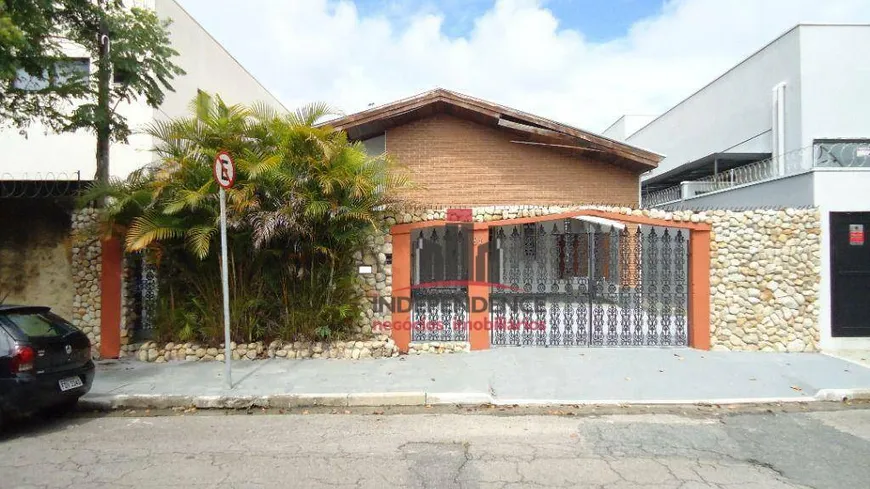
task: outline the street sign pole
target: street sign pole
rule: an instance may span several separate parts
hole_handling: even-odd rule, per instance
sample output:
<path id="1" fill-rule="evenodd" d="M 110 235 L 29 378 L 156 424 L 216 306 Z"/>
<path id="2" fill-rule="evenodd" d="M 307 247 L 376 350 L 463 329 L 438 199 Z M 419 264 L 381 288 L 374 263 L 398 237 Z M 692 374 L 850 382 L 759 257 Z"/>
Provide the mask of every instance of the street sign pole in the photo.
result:
<path id="1" fill-rule="evenodd" d="M 216 156 L 213 167 L 213 176 L 219 187 L 220 216 L 221 252 L 221 272 L 225 346 L 224 350 L 225 362 L 225 376 L 228 388 L 232 390 L 231 367 L 232 355 L 230 325 L 228 269 L 228 260 L 226 224 L 227 219 L 226 210 L 226 190 L 232 187 L 235 181 L 235 166 L 231 157 L 226 151 L 221 151 Z"/>
<path id="2" fill-rule="evenodd" d="M 232 389 L 231 368 L 232 355 L 230 329 L 229 296 L 228 271 L 228 260 L 226 226 L 226 192 L 222 186 L 219 191 L 220 205 L 220 222 L 221 244 L 221 268 L 222 282 L 225 350 L 225 375 L 228 388 Z"/>

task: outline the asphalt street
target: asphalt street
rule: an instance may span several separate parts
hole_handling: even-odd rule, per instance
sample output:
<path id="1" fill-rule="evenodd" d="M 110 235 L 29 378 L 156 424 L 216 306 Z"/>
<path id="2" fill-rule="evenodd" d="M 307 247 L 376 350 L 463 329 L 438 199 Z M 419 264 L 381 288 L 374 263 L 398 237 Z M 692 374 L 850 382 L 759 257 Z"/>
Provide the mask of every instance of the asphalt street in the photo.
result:
<path id="1" fill-rule="evenodd" d="M 629 414 L 568 416 L 550 415 L 497 416 L 476 414 L 421 413 L 399 414 L 317 414 L 235 415 L 171 412 L 164 416 L 142 416 L 142 412 L 118 416 L 93 415 L 22 423 L 0 436 L 0 485 L 4 488 L 255 488 L 508 488 L 533 487 L 630 488 L 862 488 L 870 485 L 870 409 L 839 409 L 831 411 L 770 413 L 760 412 L 721 415 Z"/>

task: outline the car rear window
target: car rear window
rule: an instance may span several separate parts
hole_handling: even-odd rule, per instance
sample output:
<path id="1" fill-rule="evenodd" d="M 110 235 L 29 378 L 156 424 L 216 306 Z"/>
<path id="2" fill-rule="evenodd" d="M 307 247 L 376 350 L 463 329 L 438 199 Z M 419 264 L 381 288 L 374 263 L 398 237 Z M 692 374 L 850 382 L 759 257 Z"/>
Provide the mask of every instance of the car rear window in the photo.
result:
<path id="1" fill-rule="evenodd" d="M 29 337 L 56 337 L 63 336 L 71 331 L 71 327 L 62 319 L 50 313 L 42 313 L 15 312 L 2 315 L 25 335 Z"/>

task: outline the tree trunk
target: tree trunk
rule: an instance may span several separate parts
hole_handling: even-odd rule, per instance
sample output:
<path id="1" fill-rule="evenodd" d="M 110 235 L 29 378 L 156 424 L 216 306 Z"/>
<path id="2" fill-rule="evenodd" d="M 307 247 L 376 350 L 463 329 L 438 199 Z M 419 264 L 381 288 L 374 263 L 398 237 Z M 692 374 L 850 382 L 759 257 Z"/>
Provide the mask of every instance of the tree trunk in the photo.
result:
<path id="1" fill-rule="evenodd" d="M 111 65 L 109 55 L 110 44 L 107 24 L 104 19 L 100 25 L 100 32 L 97 39 L 98 45 L 97 75 L 98 89 L 96 116 L 95 120 L 96 124 L 95 131 L 97 136 L 96 159 L 96 168 L 95 181 L 106 182 L 109 178 L 109 162 L 111 126 L 110 103 Z"/>

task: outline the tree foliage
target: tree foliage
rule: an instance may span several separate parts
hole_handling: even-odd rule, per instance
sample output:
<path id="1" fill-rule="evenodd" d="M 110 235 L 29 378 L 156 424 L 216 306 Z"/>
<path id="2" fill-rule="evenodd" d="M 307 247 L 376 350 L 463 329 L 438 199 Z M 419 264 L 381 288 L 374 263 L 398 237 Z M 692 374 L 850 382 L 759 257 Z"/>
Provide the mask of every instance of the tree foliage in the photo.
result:
<path id="1" fill-rule="evenodd" d="M 172 90 L 171 80 L 185 72 L 172 61 L 178 53 L 172 49 L 169 37 L 169 20 L 160 20 L 153 11 L 136 7 L 126 8 L 120 0 L 0 0 L 0 125 L 22 127 L 38 121 L 55 131 L 64 132 L 82 129 L 93 131 L 107 145 L 109 139 L 126 143 L 131 131 L 124 116 L 117 109 L 124 102 L 143 101 L 155 109 L 163 102 L 165 91 Z M 71 70 L 68 62 L 72 56 L 80 56 L 96 61 L 85 70 Z M 106 148 L 104 158 L 98 158 L 98 168 L 105 167 L 101 173 L 107 175 L 108 154 Z"/>
<path id="2" fill-rule="evenodd" d="M 202 93 L 191 103 L 191 117 L 153 123 L 147 131 L 156 141 L 157 162 L 131 175 L 127 180 L 94 185 L 84 200 L 107 199 L 104 215 L 109 228 L 122 235 L 128 252 L 154 251 L 161 271 L 162 322 L 176 337 L 187 323 L 191 334 L 199 339 L 215 341 L 220 337 L 219 222 L 218 185 L 213 181 L 212 166 L 216 153 L 225 149 L 233 156 L 237 169 L 236 183 L 227 193 L 234 336 L 239 341 L 272 337 L 312 337 L 347 331 L 359 313 L 352 253 L 361 249 L 380 221 L 377 210 L 394 207 L 396 191 L 410 185 L 405 173 L 384 155 L 374 157 L 367 155 L 362 144 L 349 142 L 345 133 L 314 123 L 332 111 L 326 104 L 312 104 L 288 115 L 280 115 L 266 106 L 227 105 L 219 98 Z"/>

